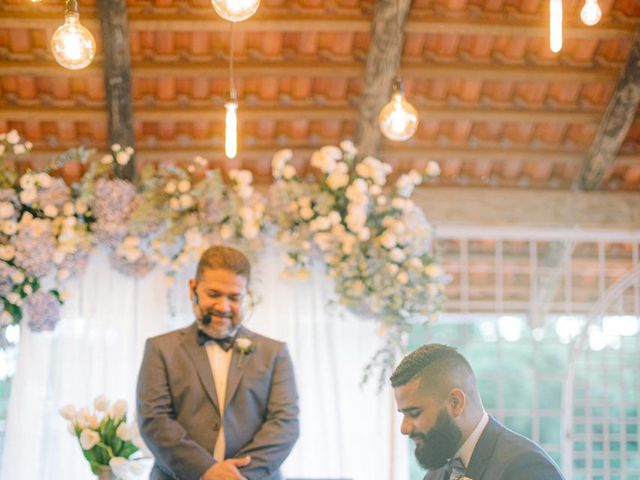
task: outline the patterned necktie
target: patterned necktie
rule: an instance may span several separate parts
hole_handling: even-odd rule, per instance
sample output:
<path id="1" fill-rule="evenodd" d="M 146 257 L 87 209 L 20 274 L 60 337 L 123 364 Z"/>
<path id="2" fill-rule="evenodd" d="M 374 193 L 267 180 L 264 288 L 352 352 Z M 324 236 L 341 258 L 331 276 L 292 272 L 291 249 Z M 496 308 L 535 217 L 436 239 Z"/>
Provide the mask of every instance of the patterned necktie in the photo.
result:
<path id="1" fill-rule="evenodd" d="M 459 457 L 457 457 L 450 461 L 448 465 L 448 470 L 449 476 L 444 478 L 450 480 L 458 480 L 462 478 L 466 474 L 466 469 L 462 461 Z"/>
<path id="2" fill-rule="evenodd" d="M 208 341 L 214 341 L 226 352 L 233 346 L 234 340 L 234 336 L 226 337 L 221 339 L 212 337 L 207 334 L 201 330 L 198 330 L 197 334 L 198 336 L 198 342 L 200 346 L 204 345 Z"/>

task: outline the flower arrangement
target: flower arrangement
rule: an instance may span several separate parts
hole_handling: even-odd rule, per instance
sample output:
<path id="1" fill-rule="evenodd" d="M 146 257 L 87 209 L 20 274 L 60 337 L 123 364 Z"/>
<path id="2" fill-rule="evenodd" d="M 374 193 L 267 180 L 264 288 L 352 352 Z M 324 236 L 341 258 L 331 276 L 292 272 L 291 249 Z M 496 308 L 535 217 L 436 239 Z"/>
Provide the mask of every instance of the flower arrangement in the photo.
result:
<path id="1" fill-rule="evenodd" d="M 439 167 L 431 161 L 423 173 L 415 171 L 402 175 L 388 190 L 387 178 L 391 172 L 390 166 L 370 156 L 356 163 L 357 151 L 351 142 L 342 142 L 340 147 L 324 147 L 313 154 L 310 165 L 318 170 L 318 180 L 310 184 L 300 179 L 291 163 L 292 153 L 288 149 L 276 153 L 272 160 L 273 184 L 271 196 L 275 203 L 273 220 L 277 227 L 279 241 L 285 244 L 289 273 L 304 272 L 314 258 L 324 262 L 329 276 L 334 279 L 338 301 L 361 315 L 381 321 L 388 343 L 371 362 L 365 375 L 378 366 L 382 376 L 393 366 L 395 353 L 414 322 L 426 320 L 443 306 L 446 277 L 430 253 L 432 230 L 421 211 L 410 199 L 413 189 L 427 177 L 439 175 Z"/>
<path id="2" fill-rule="evenodd" d="M 329 276 L 334 279 L 337 302 L 367 318 L 378 320 L 388 342 L 367 367 L 365 378 L 377 366 L 383 376 L 395 361 L 394 356 L 413 323 L 426 321 L 443 307 L 446 276 L 431 254 L 432 229 L 420 209 L 411 200 L 412 191 L 427 178 L 439 175 L 439 166 L 431 161 L 423 171 L 411 171 L 390 182 L 391 166 L 370 156 L 358 161 L 356 147 L 347 140 L 338 146 L 325 146 L 314 153 L 309 161 L 317 173 L 313 179 L 301 178 L 293 164 L 291 150 L 277 151 L 272 160 L 273 183 L 267 200 L 254 189 L 251 171 L 231 170 L 226 179 L 219 170 L 208 170 L 208 161 L 198 156 L 186 165 L 167 163 L 144 168 L 135 184 L 118 176 L 134 154 L 133 148 L 116 145 L 98 159 L 88 163 L 92 153 L 78 148 L 60 156 L 47 171 L 18 173 L 15 168 L 0 169 L 0 321 L 5 324 L 20 322 L 25 308 L 30 312 L 30 327 L 37 331 L 53 329 L 59 317 L 60 292 L 56 289 L 39 289 L 45 278 L 54 277 L 57 284 L 82 271 L 91 250 L 101 245 L 109 249 L 112 265 L 125 274 L 142 276 L 158 265 L 164 268 L 170 282 L 173 274 L 185 264 L 196 259 L 210 243 L 234 243 L 252 255 L 260 249 L 264 237 L 273 233 L 286 250 L 286 275 L 304 277 L 313 261 L 323 263 Z M 54 172 L 69 158 L 78 158 L 89 166 L 79 184 L 69 188 Z M 0 137 L 0 162 L 29 151 L 31 145 L 22 142 L 14 130 Z"/>
<path id="3" fill-rule="evenodd" d="M 126 478 L 131 474 L 139 473 L 141 467 L 139 451 L 142 447 L 142 442 L 135 423 L 127 424 L 127 402 L 123 400 L 118 400 L 111 405 L 105 396 L 101 395 L 94 400 L 94 410 L 90 411 L 87 407 L 78 410 L 72 405 L 67 405 L 60 410 L 61 416 L 68 421 L 69 432 L 77 438 L 84 456 L 90 464 L 91 471 L 97 476 L 108 466 L 117 478 Z"/>

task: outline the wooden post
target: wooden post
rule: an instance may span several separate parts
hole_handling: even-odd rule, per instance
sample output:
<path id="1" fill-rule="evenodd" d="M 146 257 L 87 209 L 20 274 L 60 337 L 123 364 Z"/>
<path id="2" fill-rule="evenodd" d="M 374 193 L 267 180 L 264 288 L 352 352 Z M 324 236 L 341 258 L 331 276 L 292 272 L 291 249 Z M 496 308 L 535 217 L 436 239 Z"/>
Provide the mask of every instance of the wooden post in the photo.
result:
<path id="1" fill-rule="evenodd" d="M 131 61 L 129 47 L 127 8 L 126 0 L 98 0 L 98 6 L 101 26 L 104 61 L 104 72 L 108 118 L 108 128 L 110 144 L 118 143 L 124 147 L 128 146 L 135 147 L 135 142 L 133 124 L 133 113 L 131 87 Z M 135 156 L 133 156 L 128 164 L 119 172 L 122 177 L 130 180 L 135 177 Z"/>

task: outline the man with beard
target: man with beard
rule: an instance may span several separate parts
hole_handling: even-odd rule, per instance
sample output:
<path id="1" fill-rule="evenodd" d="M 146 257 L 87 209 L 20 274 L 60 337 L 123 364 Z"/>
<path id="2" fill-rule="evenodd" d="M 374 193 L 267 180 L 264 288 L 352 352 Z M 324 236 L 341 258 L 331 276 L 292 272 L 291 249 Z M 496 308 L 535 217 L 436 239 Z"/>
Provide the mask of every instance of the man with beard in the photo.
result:
<path id="1" fill-rule="evenodd" d="M 299 435 L 297 394 L 292 363 L 285 344 L 259 335 L 241 325 L 246 310 L 251 267 L 247 258 L 237 249 L 215 245 L 204 252 L 199 262 L 195 278 L 189 281 L 189 289 L 195 321 L 192 325 L 148 340 L 138 378 L 137 397 L 138 422 L 142 436 L 155 458 L 150 480 L 283 480 L 279 468 L 290 452 Z"/>
<path id="2" fill-rule="evenodd" d="M 465 358 L 452 347 L 439 344 L 430 344 L 422 347 L 405 357 L 390 377 L 399 411 L 403 414 L 401 433 L 409 436 L 416 444 L 415 454 L 420 465 L 429 471 L 424 480 L 450 480 L 466 478 L 477 480 L 563 480 L 563 476 L 551 458 L 534 442 L 509 430 L 494 419 L 488 416 L 483 407 L 473 370 Z"/>

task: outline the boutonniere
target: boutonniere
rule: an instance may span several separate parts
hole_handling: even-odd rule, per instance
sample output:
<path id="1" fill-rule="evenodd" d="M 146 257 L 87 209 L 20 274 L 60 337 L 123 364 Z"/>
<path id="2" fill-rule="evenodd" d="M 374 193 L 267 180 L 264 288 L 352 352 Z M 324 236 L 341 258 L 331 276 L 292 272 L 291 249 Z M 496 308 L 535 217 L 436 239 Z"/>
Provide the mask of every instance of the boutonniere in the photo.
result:
<path id="1" fill-rule="evenodd" d="M 249 338 L 245 337 L 241 337 L 236 339 L 235 344 L 235 349 L 239 354 L 238 363 L 240 363 L 240 359 L 250 354 L 254 351 L 256 347 Z"/>

